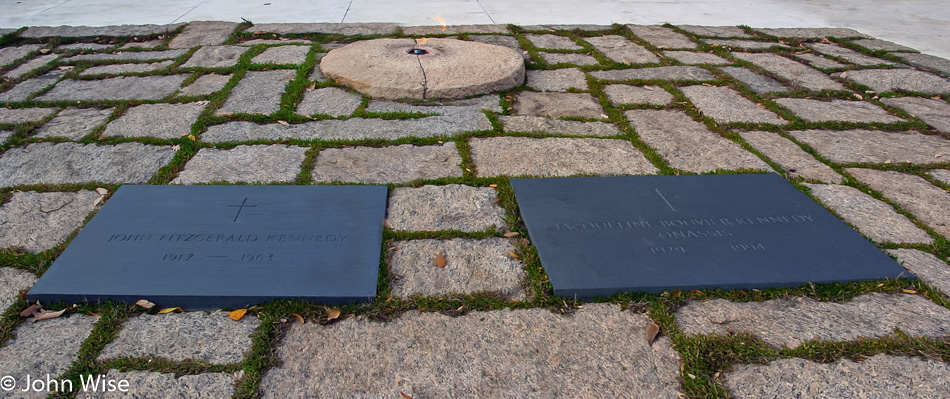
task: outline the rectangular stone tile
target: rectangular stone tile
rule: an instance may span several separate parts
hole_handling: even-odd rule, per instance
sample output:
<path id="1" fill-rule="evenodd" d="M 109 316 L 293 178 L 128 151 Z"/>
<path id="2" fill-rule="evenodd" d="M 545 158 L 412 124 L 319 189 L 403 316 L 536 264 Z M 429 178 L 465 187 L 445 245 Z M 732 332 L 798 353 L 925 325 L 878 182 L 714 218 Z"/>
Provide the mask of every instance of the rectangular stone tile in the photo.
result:
<path id="1" fill-rule="evenodd" d="M 852 29 L 844 28 L 755 28 L 756 31 L 769 35 L 779 37 L 785 37 L 803 39 L 819 39 L 827 37 L 846 38 L 866 38 L 869 37 Z"/>
<path id="2" fill-rule="evenodd" d="M 707 26 L 685 25 L 677 25 L 677 27 L 683 30 L 699 36 L 714 37 L 754 37 L 746 32 L 743 28 L 736 26 Z"/>
<path id="3" fill-rule="evenodd" d="M 178 93 L 178 97 L 193 96 L 199 96 L 208 95 L 220 91 L 230 80 L 233 75 L 227 75 L 213 74 L 209 74 L 203 75 L 187 86 L 181 89 Z"/>
<path id="4" fill-rule="evenodd" d="M 942 78 L 936 75 L 926 72 L 907 69 L 867 69 L 841 72 L 838 76 L 869 87 L 876 92 L 897 92 L 902 91 L 935 94 L 950 94 L 950 80 Z"/>
<path id="5" fill-rule="evenodd" d="M 34 100 L 41 101 L 109 100 L 159 100 L 177 91 L 188 75 L 141 76 L 127 76 L 110 78 L 99 80 L 76 80 L 68 79 L 60 82 L 50 90 Z"/>
<path id="6" fill-rule="evenodd" d="M 950 292 L 950 265 L 945 261 L 929 253 L 914 249 L 901 249 L 889 249 L 885 251 L 889 254 L 896 257 L 899 263 L 932 286 L 936 288 L 945 294 Z"/>
<path id="7" fill-rule="evenodd" d="M 636 130 L 639 137 L 658 152 L 673 168 L 700 173 L 718 170 L 747 169 L 772 170 L 769 166 L 753 154 L 742 149 L 740 145 L 714 133 L 679 110 L 632 110 L 625 112 L 625 116 Z"/>
<path id="8" fill-rule="evenodd" d="M 222 373 L 207 373 L 191 375 L 184 375 L 176 377 L 174 373 L 164 373 L 145 371 L 130 371 L 120 372 L 111 368 L 102 378 L 108 381 L 128 381 L 128 391 L 120 394 L 132 397 L 143 398 L 149 397 L 156 392 L 160 392 L 167 397 L 231 397 L 234 393 L 237 378 L 236 374 L 243 375 L 243 371 L 234 374 Z M 76 397 L 80 399 L 87 399 L 107 397 L 108 393 L 95 393 L 80 391 Z"/>
<path id="9" fill-rule="evenodd" d="M 349 116 L 362 104 L 362 97 L 358 94 L 352 93 L 340 88 L 334 87 L 326 87 L 318 89 L 306 91 L 303 98 L 297 106 L 296 113 L 302 115 L 307 115 L 322 114 L 336 117 L 341 116 Z"/>
<path id="10" fill-rule="evenodd" d="M 533 25 L 523 25 L 520 27 L 524 30 L 541 31 L 562 30 L 571 31 L 577 30 L 593 32 L 598 31 L 608 30 L 612 28 L 612 25 L 584 24 L 537 24 Z"/>
<path id="11" fill-rule="evenodd" d="M 4 311 L 19 299 L 20 291 L 29 289 L 36 282 L 36 277 L 33 273 L 10 267 L 0 267 L 0 310 Z"/>
<path id="12" fill-rule="evenodd" d="M 786 49 L 791 47 L 777 42 L 768 41 L 746 40 L 736 40 L 714 39 L 704 39 L 703 42 L 710 45 L 715 46 L 726 47 L 734 49 L 757 50 L 765 50 L 773 48 Z"/>
<path id="13" fill-rule="evenodd" d="M 689 38 L 669 28 L 656 25 L 647 26 L 641 25 L 625 25 L 634 35 L 648 42 L 655 47 L 663 49 L 692 49 L 697 47 L 697 44 L 689 40 Z"/>
<path id="14" fill-rule="evenodd" d="M 326 327 L 315 324 L 294 324 L 277 349 L 281 366 L 270 369 L 260 385 L 263 398 L 314 397 L 400 397 L 400 393 L 413 397 L 610 397 L 629 393 L 652 398 L 676 398 L 679 390 L 679 354 L 672 349 L 668 336 L 661 336 L 650 346 L 643 337 L 643 328 L 650 321 L 646 316 L 618 310 L 614 304 L 589 304 L 566 318 L 544 309 L 477 311 L 456 317 L 430 312 L 409 311 L 391 322 L 381 323 L 352 316 Z M 578 378 L 579 374 L 597 369 L 597 378 Z M 326 380 L 325 375 L 337 375 L 341 378 Z M 399 378 L 390 377 L 397 369 Z"/>
<path id="15" fill-rule="evenodd" d="M 950 141 L 943 139 L 936 135 L 928 135 L 911 132 L 892 132 L 856 129 L 840 131 L 822 130 L 790 131 L 789 133 L 798 140 L 812 147 L 825 158 L 837 163 L 854 163 L 858 162 L 883 163 L 907 163 L 924 164 L 944 161 L 936 156 L 941 153 L 950 154 Z"/>
<path id="16" fill-rule="evenodd" d="M 4 76 L 9 79 L 17 79 L 36 70 L 43 67 L 59 58 L 59 55 L 53 54 L 47 54 L 32 59 L 5 73 Z"/>
<path id="17" fill-rule="evenodd" d="M 950 60 L 927 54 L 905 53 L 894 54 L 907 62 L 915 66 L 935 70 L 940 72 L 945 76 L 950 76 Z"/>
<path id="18" fill-rule="evenodd" d="M 905 51 L 916 52 L 916 50 L 912 48 L 894 43 L 892 42 L 879 39 L 857 39 L 850 42 L 870 50 L 895 51 Z"/>
<path id="19" fill-rule="evenodd" d="M 0 124 L 19 124 L 39 121 L 55 113 L 59 109 L 55 108 L 4 108 L 0 108 Z"/>
<path id="20" fill-rule="evenodd" d="M 847 222 L 868 238 L 879 243 L 913 243 L 932 244 L 933 240 L 929 235 L 904 216 L 898 213 L 889 205 L 870 196 L 853 187 L 833 184 L 828 185 L 805 183 L 813 195 Z"/>
<path id="21" fill-rule="evenodd" d="M 394 230 L 423 231 L 456 230 L 468 232 L 475 232 L 488 230 L 503 231 L 508 229 L 504 220 L 505 210 L 496 204 L 498 198 L 496 189 L 491 187 L 476 187 L 454 184 L 442 186 L 427 185 L 419 188 L 405 187 L 395 188 L 389 197 L 387 211 L 387 225 Z"/>
<path id="22" fill-rule="evenodd" d="M 657 173 L 657 169 L 630 142 L 622 140 L 587 138 L 537 138 L 515 137 L 494 137 L 470 139 L 471 153 L 479 176 L 566 176 L 582 174 L 607 175 L 632 175 Z"/>
<path id="23" fill-rule="evenodd" d="M 462 169 L 458 166 L 462 161 L 454 142 L 448 142 L 441 145 L 415 146 L 408 144 L 380 148 L 366 147 L 331 148 L 322 150 L 318 153 L 312 175 L 313 182 L 331 182 L 335 181 L 379 184 L 384 183 L 404 183 L 417 180 L 450 177 L 462 177 Z"/>
<path id="24" fill-rule="evenodd" d="M 584 49 L 572 39 L 568 37 L 549 34 L 545 34 L 541 35 L 537 34 L 526 34 L 525 38 L 532 43 L 535 47 L 543 49 L 581 50 Z"/>
<path id="25" fill-rule="evenodd" d="M 132 41 L 125 44 L 118 48 L 121 50 L 132 49 L 148 49 L 146 50 L 154 49 L 163 45 L 165 40 L 157 39 L 158 40 L 136 41 Z"/>
<path id="26" fill-rule="evenodd" d="M 845 90 L 844 86 L 836 82 L 823 73 L 808 67 L 802 64 L 781 56 L 769 53 L 739 53 L 733 52 L 732 55 L 740 59 L 750 62 L 795 84 L 809 90 L 819 91 L 822 90 Z"/>
<path id="27" fill-rule="evenodd" d="M 524 293 L 521 287 L 524 274 L 524 265 L 517 259 L 510 256 L 516 249 L 508 239 L 493 237 L 484 239 L 466 239 L 436 240 L 430 239 L 399 241 L 393 242 L 391 246 L 400 249 L 391 251 L 391 257 L 389 263 L 390 277 L 392 281 L 392 296 L 409 297 L 413 295 L 434 296 L 454 294 L 472 294 L 482 292 L 497 292 L 506 297 L 519 300 L 524 300 Z M 447 261 L 444 267 L 438 267 L 433 260 L 441 253 Z"/>
<path id="28" fill-rule="evenodd" d="M 248 315 L 239 321 L 231 320 L 225 312 L 187 312 L 156 315 L 143 314 L 125 321 L 114 339 L 104 347 L 98 357 L 100 361 L 116 358 L 129 357 L 158 356 L 176 362 L 195 360 L 213 364 L 231 364 L 241 362 L 252 348 L 251 336 L 260 324 L 259 319 L 253 315 Z M 175 345 L 167 344 L 175 341 Z"/>
<path id="29" fill-rule="evenodd" d="M 741 137 L 758 151 L 779 165 L 792 177 L 801 177 L 806 179 L 817 180 L 827 183 L 841 183 L 842 176 L 826 165 L 820 162 L 792 142 L 775 133 L 760 131 L 740 132 Z"/>
<path id="30" fill-rule="evenodd" d="M 155 61 L 169 59 L 174 59 L 186 54 L 188 50 L 184 49 L 178 49 L 176 50 L 152 51 L 138 51 L 134 52 L 130 51 L 115 53 L 83 54 L 65 58 L 59 61 L 65 63 L 71 63 L 83 61 L 88 61 L 92 62 L 101 61 Z"/>
<path id="31" fill-rule="evenodd" d="M 102 74 L 109 74 L 142 73 L 153 72 L 167 68 L 173 64 L 173 61 L 164 61 L 160 62 L 151 63 L 121 64 L 115 64 L 96 66 L 83 70 L 80 74 L 80 76 L 86 76 Z"/>
<path id="32" fill-rule="evenodd" d="M 720 67 L 719 69 L 725 73 L 738 80 L 755 92 L 759 94 L 763 94 L 788 91 L 788 88 L 772 78 L 758 74 L 744 67 Z"/>
<path id="33" fill-rule="evenodd" d="M 476 25 L 454 25 L 442 26 L 438 25 L 424 26 L 404 26 L 401 28 L 404 35 L 418 36 L 421 35 L 450 34 L 469 33 L 477 33 L 482 34 L 486 33 L 503 34 L 509 33 L 506 24 L 478 24 Z"/>
<path id="34" fill-rule="evenodd" d="M 57 37 L 83 37 L 106 36 L 112 37 L 133 36 L 144 36 L 157 35 L 174 31 L 185 23 L 176 23 L 178 24 L 156 25 L 152 24 L 134 25 L 104 26 L 98 26 L 94 27 L 86 26 L 63 26 L 51 27 L 45 26 L 29 27 L 19 35 L 26 38 Z"/>
<path id="35" fill-rule="evenodd" d="M 615 104 L 641 104 L 664 105 L 669 104 L 674 99 L 673 95 L 668 92 L 659 86 L 635 86 L 619 84 L 612 84 L 604 87 L 604 91 L 610 101 Z"/>
<path id="36" fill-rule="evenodd" d="M 586 74 L 577 68 L 565 68 L 567 69 L 545 70 L 530 70 L 526 71 L 526 86 L 535 90 L 542 91 L 550 91 L 565 92 L 569 89 L 587 90 Z"/>
<path id="37" fill-rule="evenodd" d="M 904 119 L 891 115 L 885 110 L 873 104 L 862 101 L 851 101 L 835 99 L 824 101 L 814 99 L 794 98 L 782 98 L 774 101 L 779 105 L 787 109 L 804 120 L 810 122 L 838 121 L 864 123 L 891 123 L 905 121 Z"/>
<path id="38" fill-rule="evenodd" d="M 192 125 L 196 122 L 205 105 L 198 103 L 186 103 L 184 104 L 145 104 L 131 107 L 122 115 L 108 124 L 101 136 L 106 137 L 151 137 L 169 139 L 174 139 L 190 134 Z"/>
<path id="39" fill-rule="evenodd" d="M 180 34 L 177 35 L 169 44 L 169 48 L 175 49 L 182 48 L 191 48 L 196 46 L 213 45 L 218 45 L 227 40 L 237 27 L 238 23 L 231 22 L 211 21 L 195 21 L 189 23 Z"/>
<path id="40" fill-rule="evenodd" d="M 218 46 L 206 46 L 202 47 L 191 56 L 188 61 L 181 65 L 184 68 L 200 67 L 205 68 L 222 68 L 233 67 L 239 62 L 242 55 L 250 49 L 243 46 L 220 45 Z"/>
<path id="41" fill-rule="evenodd" d="M 72 140 L 77 140 L 91 133 L 94 128 L 105 123 L 115 109 L 113 108 L 102 109 L 90 108 L 68 108 L 63 110 L 52 119 L 40 127 L 37 131 L 34 137 L 63 137 Z"/>
<path id="42" fill-rule="evenodd" d="M 1 93 L 0 94 L 0 102 L 18 102 L 27 100 L 32 94 L 40 91 L 51 85 L 56 83 L 67 71 L 55 69 L 42 75 L 24 81 Z"/>
<path id="43" fill-rule="evenodd" d="M 538 132 L 552 134 L 590 136 L 611 136 L 623 134 L 616 125 L 603 122 L 592 122 L 570 121 L 533 116 L 521 116 L 499 115 L 498 117 L 506 132 Z"/>
<path id="44" fill-rule="evenodd" d="M 573 116 L 598 119 L 606 117 L 602 108 L 595 98 L 586 93 L 554 93 L 550 92 L 542 93 L 524 91 L 515 95 L 514 112 L 518 114 L 556 117 Z"/>
<path id="45" fill-rule="evenodd" d="M 628 64 L 650 64 L 659 62 L 659 58 L 654 54 L 645 48 L 634 43 L 622 36 L 614 35 L 594 37 L 588 37 L 584 39 L 607 57 L 617 62 Z"/>
<path id="46" fill-rule="evenodd" d="M 64 143 L 34 143 L 22 148 L 16 148 L 6 151 L 0 159 L 0 187 L 33 184 L 61 184 L 94 182 L 113 183 L 144 183 L 171 160 L 175 153 L 171 147 L 147 145 L 136 143 L 123 143 L 112 146 L 99 146 L 92 144 Z"/>
<path id="47" fill-rule="evenodd" d="M 5 67 L 12 64 L 16 61 L 25 57 L 31 53 L 43 48 L 44 45 L 40 44 L 26 44 L 15 47 L 8 47 L 0 48 L 0 67 Z"/>
<path id="48" fill-rule="evenodd" d="M 219 181 L 226 181 L 232 183 L 271 183 L 275 182 L 290 183 L 294 182 L 301 170 L 301 166 L 305 158 L 306 147 L 302 147 L 283 145 L 254 145 L 252 146 L 240 146 L 227 150 L 208 148 L 201 149 L 192 159 L 187 162 L 172 184 L 186 184 L 207 183 Z"/>
<path id="49" fill-rule="evenodd" d="M 305 39 L 300 39 L 280 38 L 278 39 L 257 39 L 247 40 L 241 41 L 238 45 L 246 46 L 263 45 L 283 45 L 300 44 L 304 44 L 308 45 L 313 43 L 313 41 Z"/>
<path id="50" fill-rule="evenodd" d="M 13 331 L 15 338 L 7 342 L 0 349 L 0 364 L 3 364 L 4 374 L 13 377 L 15 384 L 14 393 L 19 397 L 35 398 L 48 396 L 42 392 L 37 395 L 20 395 L 25 393 L 16 391 L 28 386 L 27 375 L 33 382 L 38 375 L 43 381 L 48 374 L 51 379 L 56 379 L 67 370 L 76 359 L 82 343 L 89 335 L 98 318 L 82 314 L 69 314 L 61 317 L 40 322 L 19 324 Z"/>
<path id="51" fill-rule="evenodd" d="M 821 43 L 806 43 L 805 46 L 813 50 L 824 54 L 841 58 L 853 64 L 861 66 L 883 65 L 900 66 L 900 64 L 890 61 L 864 55 L 856 51 L 839 46 L 835 44 Z"/>
<path id="52" fill-rule="evenodd" d="M 950 133 L 950 103 L 939 99 L 932 99 L 916 97 L 898 97 L 894 98 L 882 98 L 881 101 L 887 105 L 902 109 L 913 116 L 921 120 L 927 124 L 945 133 Z"/>
<path id="53" fill-rule="evenodd" d="M 950 239 L 950 214 L 945 211 L 950 208 L 950 193 L 932 185 L 923 178 L 894 171 L 881 171 L 870 169 L 850 168 L 845 170 L 859 180 L 898 204 L 903 209 L 914 215 L 917 219 L 933 228 L 936 232 Z"/>
<path id="54" fill-rule="evenodd" d="M 617 70 L 595 71 L 589 74 L 596 78 L 610 81 L 639 80 L 704 81 L 715 80 L 715 76 L 707 70 L 703 68 L 694 66 L 669 66 L 665 67 L 626 69 Z"/>
<path id="55" fill-rule="evenodd" d="M 848 67 L 848 65 L 840 63 L 817 54 L 807 53 L 802 53 L 798 54 L 794 54 L 796 58 L 806 61 L 811 66 L 825 69 L 844 68 Z"/>
<path id="56" fill-rule="evenodd" d="M 441 101 L 436 105 L 414 105 L 401 102 L 378 100 L 371 100 L 365 109 L 366 112 L 379 113 L 406 112 L 410 113 L 433 114 L 438 114 L 444 116 L 451 116 L 483 114 L 481 110 L 487 110 L 496 113 L 502 113 L 503 111 L 499 103 L 499 99 L 497 95 L 490 94 L 483 96 L 459 100 L 445 101 Z"/>
<path id="57" fill-rule="evenodd" d="M 392 34 L 398 25 L 394 23 L 268 23 L 264 24 L 256 24 L 246 29 L 246 32 L 264 31 L 269 33 L 288 34 L 305 34 L 309 33 L 338 34 L 347 36 L 360 35 L 385 35 Z"/>
<path id="58" fill-rule="evenodd" d="M 8 201 L 0 207 L 0 225 L 5 226 L 0 233 L 0 248 L 18 248 L 32 253 L 36 253 L 50 249 L 62 243 L 77 229 L 81 226 L 86 216 L 95 209 L 95 202 L 100 196 L 97 192 L 84 190 L 77 192 L 15 192 Z"/>
<path id="59" fill-rule="evenodd" d="M 679 88 L 688 99 L 705 115 L 720 123 L 738 122 L 776 124 L 782 125 L 788 123 L 775 114 L 765 109 L 728 87 L 697 86 L 685 86 Z"/>
<path id="60" fill-rule="evenodd" d="M 287 45 L 289 46 L 270 47 L 260 54 L 251 59 L 251 62 L 255 64 L 301 64 L 306 61 L 306 56 L 310 49 L 310 46 Z"/>
<path id="61" fill-rule="evenodd" d="M 280 102 L 286 86 L 296 75 L 295 70 L 271 70 L 269 71 L 248 71 L 233 89 L 222 107 L 215 112 L 216 115 L 224 115 L 236 113 L 272 114 L 280 109 Z"/>
<path id="62" fill-rule="evenodd" d="M 580 66 L 591 65 L 599 65 L 599 61 L 590 55 L 577 53 L 557 53 L 539 52 L 539 54 L 549 65 L 564 64 L 568 64 Z"/>
<path id="63" fill-rule="evenodd" d="M 732 62 L 716 55 L 715 54 L 689 51 L 665 51 L 663 55 L 674 59 L 681 63 L 691 65 L 701 64 L 718 65 L 724 65 L 731 64 Z"/>
<path id="64" fill-rule="evenodd" d="M 934 169 L 928 173 L 934 178 L 945 184 L 950 185 L 950 169 Z"/>

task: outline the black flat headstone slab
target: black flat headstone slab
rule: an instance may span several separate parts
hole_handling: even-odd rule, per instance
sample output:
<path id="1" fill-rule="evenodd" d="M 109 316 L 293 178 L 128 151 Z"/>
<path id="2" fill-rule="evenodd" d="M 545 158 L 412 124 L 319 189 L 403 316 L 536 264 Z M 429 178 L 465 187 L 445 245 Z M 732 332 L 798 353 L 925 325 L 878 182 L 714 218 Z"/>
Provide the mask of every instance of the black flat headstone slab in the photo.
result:
<path id="1" fill-rule="evenodd" d="M 557 295 L 587 299 L 624 292 L 654 292 L 711 288 L 738 289 L 797 286 L 810 282 L 846 282 L 898 277 L 915 278 L 888 256 L 821 206 L 776 174 L 746 174 L 742 175 L 709 175 L 521 179 L 511 179 L 523 219 Z"/>
<path id="2" fill-rule="evenodd" d="M 331 304 L 373 300 L 376 293 L 387 188 L 383 186 L 122 186 L 88 223 L 27 294 L 27 299 L 48 302 L 99 302 L 109 299 L 131 303 L 145 298 L 161 306 L 180 306 L 193 309 L 240 308 L 277 298 L 296 298 Z"/>

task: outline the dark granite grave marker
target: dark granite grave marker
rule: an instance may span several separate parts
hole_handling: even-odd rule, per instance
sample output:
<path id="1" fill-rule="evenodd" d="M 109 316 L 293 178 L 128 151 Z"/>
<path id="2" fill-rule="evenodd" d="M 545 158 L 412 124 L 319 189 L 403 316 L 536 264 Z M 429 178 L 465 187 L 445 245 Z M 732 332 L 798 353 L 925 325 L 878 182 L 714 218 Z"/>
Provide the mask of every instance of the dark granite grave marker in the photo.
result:
<path id="1" fill-rule="evenodd" d="M 776 174 L 747 174 L 743 175 L 717 175 L 512 179 L 511 183 L 531 239 L 558 295 L 586 299 L 629 291 L 654 292 L 711 288 L 738 289 L 797 286 L 810 282 L 843 282 L 914 276 L 829 212 Z"/>
<path id="2" fill-rule="evenodd" d="M 79 302 L 97 302 L 109 299 L 128 302 L 147 299 L 161 306 L 179 306 L 196 309 L 227 307 L 239 308 L 276 298 L 301 298 L 329 304 L 369 301 L 375 297 L 387 190 L 385 186 L 123 186 L 113 195 L 27 294 L 28 300 Z"/>

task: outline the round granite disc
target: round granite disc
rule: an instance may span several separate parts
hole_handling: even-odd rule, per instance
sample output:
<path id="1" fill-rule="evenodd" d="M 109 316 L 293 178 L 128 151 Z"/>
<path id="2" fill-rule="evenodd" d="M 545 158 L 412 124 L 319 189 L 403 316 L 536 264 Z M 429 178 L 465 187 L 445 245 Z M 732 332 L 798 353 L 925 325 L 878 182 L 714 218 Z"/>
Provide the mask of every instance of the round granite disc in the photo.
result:
<path id="1" fill-rule="evenodd" d="M 357 42 L 330 51 L 320 62 L 320 68 L 324 75 L 371 98 L 396 100 L 402 98 L 427 99 L 433 98 L 456 99 L 474 95 L 509 89 L 522 84 L 525 76 L 523 57 L 516 51 L 506 47 L 481 43 L 449 39 L 428 39 L 424 45 L 417 45 L 414 39 L 377 39 Z M 414 48 L 421 48 L 429 53 L 422 55 L 414 55 L 407 52 Z"/>

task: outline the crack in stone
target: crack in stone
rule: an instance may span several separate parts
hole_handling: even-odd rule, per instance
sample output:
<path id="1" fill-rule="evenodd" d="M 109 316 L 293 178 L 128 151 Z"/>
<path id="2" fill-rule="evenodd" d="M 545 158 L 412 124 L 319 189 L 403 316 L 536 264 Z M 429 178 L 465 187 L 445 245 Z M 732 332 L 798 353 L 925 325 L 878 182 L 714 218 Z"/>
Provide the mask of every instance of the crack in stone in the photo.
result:
<path id="1" fill-rule="evenodd" d="M 425 70 L 421 62 L 421 56 L 423 55 L 417 55 L 417 60 L 419 63 L 420 69 L 422 73 L 423 79 L 423 88 L 422 99 L 426 99 L 427 89 L 427 79 L 426 75 Z M 413 48 L 417 48 L 418 44 L 418 40 L 414 39 L 415 44 Z"/>

